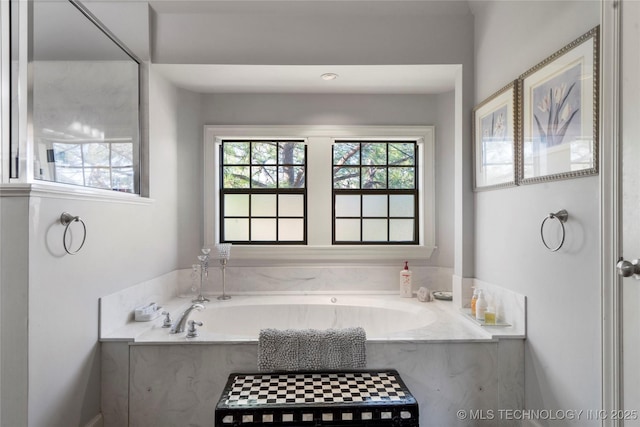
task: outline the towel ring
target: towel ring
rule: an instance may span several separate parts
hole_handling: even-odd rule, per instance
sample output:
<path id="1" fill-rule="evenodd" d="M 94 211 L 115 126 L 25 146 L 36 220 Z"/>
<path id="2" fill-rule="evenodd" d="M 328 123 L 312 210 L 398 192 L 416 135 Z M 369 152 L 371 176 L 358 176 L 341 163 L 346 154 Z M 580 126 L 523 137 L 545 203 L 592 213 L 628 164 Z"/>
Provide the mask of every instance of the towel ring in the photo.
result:
<path id="1" fill-rule="evenodd" d="M 546 248 L 553 252 L 558 251 L 563 245 L 565 240 L 566 232 L 564 225 L 568 218 L 568 212 L 564 209 L 563 209 L 555 213 L 550 213 L 542 222 L 540 230 L 541 238 L 543 243 Z M 562 237 L 560 242 L 558 246 L 554 248 L 550 247 L 545 240 L 544 235 L 544 229 L 545 223 L 550 219 L 556 219 L 560 224 L 562 231 Z"/>
<path id="2" fill-rule="evenodd" d="M 86 226 L 83 220 L 78 216 L 74 216 L 66 212 L 63 212 L 60 217 L 60 223 L 65 226 L 65 230 L 63 236 L 63 246 L 66 252 L 70 255 L 74 255 L 78 253 L 82 248 L 85 242 L 87 233 Z M 79 247 L 75 251 L 71 251 L 67 246 L 66 241 L 68 231 L 70 226 L 74 222 L 80 222 L 83 227 L 83 238 L 81 243 Z"/>

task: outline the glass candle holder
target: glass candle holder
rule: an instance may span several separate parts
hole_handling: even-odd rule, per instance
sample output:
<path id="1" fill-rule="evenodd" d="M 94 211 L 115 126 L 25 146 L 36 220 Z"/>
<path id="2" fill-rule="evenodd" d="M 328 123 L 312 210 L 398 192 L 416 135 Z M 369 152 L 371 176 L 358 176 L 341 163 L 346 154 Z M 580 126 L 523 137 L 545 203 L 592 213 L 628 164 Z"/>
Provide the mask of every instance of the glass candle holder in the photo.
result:
<path id="1" fill-rule="evenodd" d="M 225 269 L 229 259 L 230 259 L 231 243 L 225 243 L 223 244 L 217 244 L 216 248 L 218 252 L 218 258 L 220 262 L 221 266 L 222 284 L 222 294 L 216 298 L 219 300 L 228 300 L 232 297 L 226 294 L 226 280 Z"/>
<path id="2" fill-rule="evenodd" d="M 202 248 L 201 250 L 202 254 L 197 257 L 200 262 L 199 275 L 200 279 L 199 294 L 192 302 L 196 303 L 200 303 L 209 302 L 210 300 L 204 297 L 203 294 L 204 283 L 208 277 L 208 269 L 210 257 L 210 248 Z"/>

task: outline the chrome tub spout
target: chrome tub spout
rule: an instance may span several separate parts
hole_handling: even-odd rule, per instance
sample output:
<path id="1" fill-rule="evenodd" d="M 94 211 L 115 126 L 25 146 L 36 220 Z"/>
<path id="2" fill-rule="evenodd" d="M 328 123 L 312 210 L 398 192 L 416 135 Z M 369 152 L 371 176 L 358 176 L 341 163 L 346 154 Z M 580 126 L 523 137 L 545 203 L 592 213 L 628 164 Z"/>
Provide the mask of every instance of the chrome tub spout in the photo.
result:
<path id="1" fill-rule="evenodd" d="M 179 316 L 171 328 L 169 332 L 173 334 L 185 332 L 187 322 L 190 315 L 193 310 L 197 310 L 200 311 L 204 309 L 204 306 L 201 304 L 193 304 Z"/>

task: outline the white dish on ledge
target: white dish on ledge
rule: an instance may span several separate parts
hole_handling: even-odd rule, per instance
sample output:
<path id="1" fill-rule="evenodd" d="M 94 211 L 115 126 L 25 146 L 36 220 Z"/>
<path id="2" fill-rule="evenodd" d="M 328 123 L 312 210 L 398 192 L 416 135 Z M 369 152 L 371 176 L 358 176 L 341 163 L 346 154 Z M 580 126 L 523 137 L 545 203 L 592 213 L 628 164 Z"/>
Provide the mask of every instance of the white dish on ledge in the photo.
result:
<path id="1" fill-rule="evenodd" d="M 453 298 L 453 293 L 449 291 L 434 291 L 432 296 L 436 299 L 441 300 L 451 301 Z"/>

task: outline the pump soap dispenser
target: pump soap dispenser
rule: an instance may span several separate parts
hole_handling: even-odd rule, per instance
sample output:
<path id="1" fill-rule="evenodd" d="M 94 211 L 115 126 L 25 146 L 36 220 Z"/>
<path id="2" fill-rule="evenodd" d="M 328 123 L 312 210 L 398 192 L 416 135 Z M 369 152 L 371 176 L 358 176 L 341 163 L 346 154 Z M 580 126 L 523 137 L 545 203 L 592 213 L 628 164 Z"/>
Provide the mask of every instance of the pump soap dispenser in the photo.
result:
<path id="1" fill-rule="evenodd" d="M 485 313 L 488 305 L 482 290 L 479 290 L 478 297 L 478 298 L 476 302 L 476 314 L 475 316 L 476 320 L 485 322 Z"/>
<path id="2" fill-rule="evenodd" d="M 400 296 L 406 298 L 413 298 L 412 285 L 412 273 L 409 269 L 408 265 L 408 261 L 405 261 L 404 269 L 400 273 Z"/>

